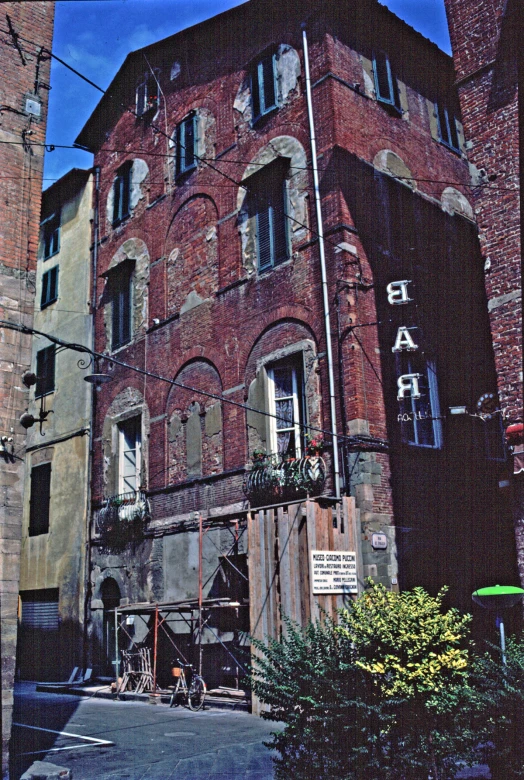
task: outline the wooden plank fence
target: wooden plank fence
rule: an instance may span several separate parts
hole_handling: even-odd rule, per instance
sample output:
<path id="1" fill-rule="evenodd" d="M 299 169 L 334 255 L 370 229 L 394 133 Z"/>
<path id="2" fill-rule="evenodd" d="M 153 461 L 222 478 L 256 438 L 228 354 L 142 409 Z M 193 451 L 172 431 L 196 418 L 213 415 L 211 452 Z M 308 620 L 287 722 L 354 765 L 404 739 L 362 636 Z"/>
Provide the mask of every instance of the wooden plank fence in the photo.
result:
<path id="1" fill-rule="evenodd" d="M 361 547 L 360 517 L 353 498 L 343 497 L 340 504 L 327 506 L 313 500 L 267 509 L 254 510 L 248 514 L 248 547 L 250 614 L 250 633 L 258 639 L 280 638 L 285 629 L 280 615 L 284 614 L 300 625 L 305 625 L 310 619 L 319 620 L 324 612 L 334 618 L 337 609 L 342 607 L 347 596 L 337 595 L 313 595 L 310 583 L 310 551 L 314 549 L 336 551 L 355 551 L 357 555 L 357 576 L 360 589 L 363 583 Z M 259 714 L 262 708 L 257 699 L 253 696 L 253 712 Z"/>

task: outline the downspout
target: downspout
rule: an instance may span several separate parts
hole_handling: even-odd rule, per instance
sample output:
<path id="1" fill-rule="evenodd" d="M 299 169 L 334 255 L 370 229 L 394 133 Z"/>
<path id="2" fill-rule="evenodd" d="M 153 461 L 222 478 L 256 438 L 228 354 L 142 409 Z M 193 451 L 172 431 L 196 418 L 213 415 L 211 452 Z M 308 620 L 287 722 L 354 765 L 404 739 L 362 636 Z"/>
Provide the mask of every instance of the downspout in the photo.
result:
<path id="1" fill-rule="evenodd" d="M 308 44 L 305 24 L 302 24 L 302 31 L 306 88 L 306 97 L 310 134 L 310 140 L 313 176 L 315 205 L 321 274 L 323 306 L 325 327 L 326 349 L 328 368 L 328 379 L 330 402 L 330 409 L 333 451 L 333 465 L 335 492 L 336 499 L 340 499 L 340 478 L 335 394 L 335 386 L 333 366 L 332 344 L 326 264 L 322 215 L 318 171 L 315 130 L 309 65 Z"/>
<path id="2" fill-rule="evenodd" d="M 88 635 L 87 630 L 89 613 L 89 604 L 91 596 L 90 580 L 91 558 L 91 520 L 92 502 L 91 498 L 92 484 L 92 468 L 94 433 L 94 425 L 96 398 L 96 385 L 90 385 L 91 396 L 87 471 L 86 530 L 86 555 L 84 589 L 84 618 L 83 647 L 83 664 L 85 669 L 88 665 Z M 100 166 L 94 166 L 95 182 L 93 224 L 92 273 L 90 303 L 91 331 L 90 338 L 91 342 L 90 346 L 94 349 L 95 341 L 95 321 L 97 286 L 98 247 L 99 237 L 99 206 L 100 184 Z"/>

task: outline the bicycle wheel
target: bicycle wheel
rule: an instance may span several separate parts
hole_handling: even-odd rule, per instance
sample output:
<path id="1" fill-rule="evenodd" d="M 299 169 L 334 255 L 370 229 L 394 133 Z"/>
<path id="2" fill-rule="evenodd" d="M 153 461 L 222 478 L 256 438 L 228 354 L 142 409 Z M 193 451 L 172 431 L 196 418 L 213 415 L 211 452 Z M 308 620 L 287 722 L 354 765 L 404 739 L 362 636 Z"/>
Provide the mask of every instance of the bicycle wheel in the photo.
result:
<path id="1" fill-rule="evenodd" d="M 180 705 L 180 698 L 179 694 L 180 694 L 181 685 L 180 678 L 178 678 L 175 686 L 171 695 L 169 706 L 170 708 L 176 706 Z"/>
<path id="2" fill-rule="evenodd" d="M 188 702 L 189 706 L 192 711 L 198 711 L 203 707 L 206 693 L 206 687 L 203 679 L 199 676 L 195 675 L 191 683 L 188 695 Z"/>

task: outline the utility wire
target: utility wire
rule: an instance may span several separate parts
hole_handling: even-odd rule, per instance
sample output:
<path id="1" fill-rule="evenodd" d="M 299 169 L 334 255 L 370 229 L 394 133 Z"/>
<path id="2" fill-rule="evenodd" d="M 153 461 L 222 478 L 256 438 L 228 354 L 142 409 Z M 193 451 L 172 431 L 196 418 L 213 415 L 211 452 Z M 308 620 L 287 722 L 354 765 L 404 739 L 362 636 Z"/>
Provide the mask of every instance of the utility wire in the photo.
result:
<path id="1" fill-rule="evenodd" d="M 280 421 L 289 422 L 289 419 L 225 397 L 221 395 L 193 387 L 180 382 L 130 364 L 118 359 L 113 356 L 100 353 L 84 345 L 67 341 L 25 325 L 4 320 L 0 320 L 0 326 L 12 330 L 31 335 L 42 336 L 58 346 L 78 352 L 87 354 L 96 359 L 102 359 L 150 378 L 158 380 L 187 391 L 196 394 L 234 406 L 238 408 Z M 332 437 L 334 433 L 330 430 L 321 428 L 294 421 L 293 424 L 307 431 L 312 431 Z M 366 436 L 348 436 L 338 435 L 348 441 L 350 445 L 358 440 L 366 441 Z M 383 440 L 376 440 L 385 446 L 388 444 Z M 367 441 L 371 439 L 375 441 L 375 437 L 368 437 Z"/>

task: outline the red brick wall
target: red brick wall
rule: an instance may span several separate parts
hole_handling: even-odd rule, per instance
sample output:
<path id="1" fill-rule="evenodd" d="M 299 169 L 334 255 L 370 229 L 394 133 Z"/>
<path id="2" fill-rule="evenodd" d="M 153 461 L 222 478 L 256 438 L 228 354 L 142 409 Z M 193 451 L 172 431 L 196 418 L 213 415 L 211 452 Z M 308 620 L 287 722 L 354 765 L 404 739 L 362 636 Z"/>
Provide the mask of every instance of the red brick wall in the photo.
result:
<path id="1" fill-rule="evenodd" d="M 197 170 L 173 185 L 171 164 L 158 154 L 166 148 L 166 138 L 125 112 L 114 122 L 96 155 L 96 163 L 101 166 L 101 201 L 103 214 L 116 169 L 126 158 L 111 149 L 139 149 L 151 172 L 144 186 L 144 197 L 133 216 L 115 231 L 105 221 L 98 265 L 102 274 L 125 239 L 135 237 L 145 240 L 152 261 L 148 308 L 149 323 L 161 320 L 147 335 L 147 350 L 140 343 L 121 350 L 122 359 L 142 366 L 146 351 L 148 370 L 174 378 L 188 361 L 206 360 L 216 368 L 222 389 L 231 400 L 245 402 L 257 357 L 306 336 L 316 344 L 319 355 L 317 368 L 322 397 L 318 423 L 327 430 L 330 426 L 326 349 L 311 172 L 305 172 L 310 203 L 305 213 L 303 237 L 293 245 L 293 260 L 261 277 L 247 275 L 243 262 L 237 214 L 241 178 L 260 150 L 284 135 L 302 144 L 309 165 L 310 151 L 304 84 L 300 19 L 274 13 L 270 30 L 256 23 L 258 6 L 254 3 L 227 17 L 181 35 L 176 48 L 161 45 L 147 54 L 163 62 L 162 88 L 167 102 L 153 122 L 163 129 L 165 112 L 169 133 L 188 112 L 203 106 L 212 114 L 213 164 L 199 163 Z M 344 332 L 342 373 L 348 422 L 357 418 L 369 421 L 371 435 L 387 437 L 375 300 L 372 270 L 335 177 L 329 172 L 332 148 L 338 145 L 371 164 L 377 153 L 386 148 L 400 156 L 418 181 L 414 186 L 439 206 L 443 189 L 451 183 L 467 195 L 467 167 L 461 157 L 448 151 L 431 136 L 425 98 L 434 100 L 437 90 L 449 91 L 453 76 L 449 58 L 411 31 L 394 43 L 395 36 L 387 38 L 399 63 L 406 58 L 405 78 L 409 111 L 404 117 L 392 113 L 353 83 L 365 81 L 358 40 L 348 41 L 344 25 L 336 34 L 312 30 L 310 38 L 311 66 L 325 226 L 329 299 L 333 303 L 338 282 L 345 284 L 340 297 L 340 326 Z M 301 75 L 283 107 L 253 127 L 233 105 L 247 77 L 250 60 L 272 43 L 289 43 L 301 57 Z M 152 423 L 150 472 L 155 490 L 169 485 L 167 430 L 171 408 L 168 384 L 147 380 L 147 397 Z M 224 469 L 242 468 L 246 461 L 246 418 L 244 410 L 223 403 Z M 386 455 L 377 458 L 383 469 L 372 509 L 384 516 L 392 513 L 390 474 Z M 101 389 L 96 436 L 100 435 L 105 410 L 130 375 L 116 368 L 119 381 Z M 179 313 L 191 287 L 206 303 Z M 182 64 L 182 75 L 172 83 L 168 76 L 175 49 Z M 381 25 L 403 26 L 383 11 L 373 34 L 380 37 Z M 97 321 L 98 349 L 105 348 L 101 316 Z M 247 24 L 251 13 L 250 35 L 242 38 L 235 25 Z M 100 452 L 96 452 L 94 468 L 95 478 L 101 469 Z M 220 57 L 207 42 L 221 40 Z M 355 247 L 350 253 L 336 248 L 342 241 Z M 355 324 L 363 325 L 355 337 L 346 329 Z M 338 374 L 338 357 L 334 337 L 335 378 Z M 332 303 L 332 328 L 336 331 L 336 310 Z M 305 173 L 297 169 L 289 181 Z M 204 55 L 213 50 L 213 63 Z M 217 237 L 208 230 L 216 225 Z M 340 427 L 341 408 L 337 397 Z"/>
<path id="2" fill-rule="evenodd" d="M 518 5 L 498 0 L 446 0 L 446 5 L 465 132 L 469 145 L 468 156 L 472 164 L 486 173 L 481 186 L 472 189 L 480 235 L 482 253 L 487 265 L 485 279 L 498 378 L 500 401 L 504 414 L 512 420 L 522 416 L 522 315 L 521 292 L 521 249 L 519 195 L 519 144 L 517 66 L 516 46 L 521 44 L 516 40 L 517 30 L 516 14 L 511 12 Z"/>

